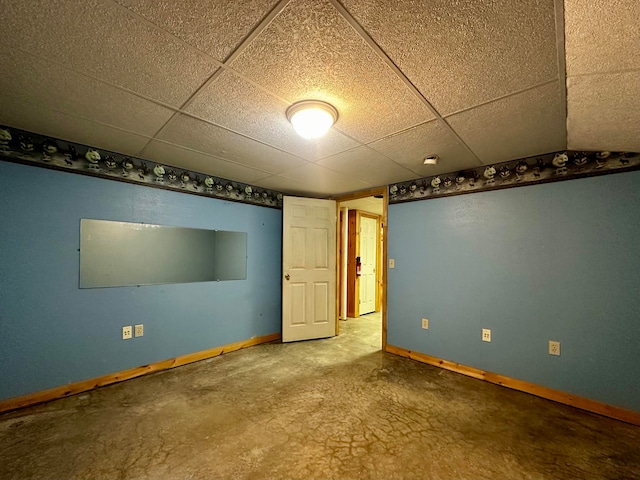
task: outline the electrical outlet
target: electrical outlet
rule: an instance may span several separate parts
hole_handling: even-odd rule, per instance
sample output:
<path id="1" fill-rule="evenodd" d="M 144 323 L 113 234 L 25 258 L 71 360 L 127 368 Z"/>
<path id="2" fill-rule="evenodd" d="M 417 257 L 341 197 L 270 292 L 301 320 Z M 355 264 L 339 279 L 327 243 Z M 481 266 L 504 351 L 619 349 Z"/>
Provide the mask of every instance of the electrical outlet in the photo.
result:
<path id="1" fill-rule="evenodd" d="M 389 259 L 389 267 L 390 269 L 394 269 L 395 267 L 395 259 Z"/>
<path id="2" fill-rule="evenodd" d="M 548 354 L 556 356 L 560 356 L 560 342 L 558 341 L 549 341 L 548 344 Z"/>
<path id="3" fill-rule="evenodd" d="M 132 337 L 132 326 L 125 326 L 123 327 L 122 328 L 122 339 L 124 340 L 133 338 Z"/>
<path id="4" fill-rule="evenodd" d="M 144 334 L 144 328 L 143 324 L 138 324 L 134 326 L 134 336 L 137 337 L 142 337 Z"/>
<path id="5" fill-rule="evenodd" d="M 426 318 L 422 318 L 422 329 L 428 329 L 429 327 L 429 320 Z"/>
<path id="6" fill-rule="evenodd" d="M 489 329 L 482 329 L 482 341 L 487 342 L 491 342 L 491 330 Z"/>

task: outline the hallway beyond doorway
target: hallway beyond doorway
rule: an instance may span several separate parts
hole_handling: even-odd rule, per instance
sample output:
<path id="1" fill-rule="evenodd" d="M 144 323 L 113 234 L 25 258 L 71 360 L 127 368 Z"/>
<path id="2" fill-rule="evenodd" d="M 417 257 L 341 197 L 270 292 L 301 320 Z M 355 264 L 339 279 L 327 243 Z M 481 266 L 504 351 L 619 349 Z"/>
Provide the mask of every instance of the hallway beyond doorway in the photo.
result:
<path id="1" fill-rule="evenodd" d="M 382 312 L 378 311 L 362 315 L 359 317 L 348 317 L 340 322 L 340 335 L 345 335 L 356 336 L 350 341 L 355 345 L 359 345 L 369 347 L 374 351 L 382 350 Z M 349 322 L 348 326 L 344 325 Z"/>

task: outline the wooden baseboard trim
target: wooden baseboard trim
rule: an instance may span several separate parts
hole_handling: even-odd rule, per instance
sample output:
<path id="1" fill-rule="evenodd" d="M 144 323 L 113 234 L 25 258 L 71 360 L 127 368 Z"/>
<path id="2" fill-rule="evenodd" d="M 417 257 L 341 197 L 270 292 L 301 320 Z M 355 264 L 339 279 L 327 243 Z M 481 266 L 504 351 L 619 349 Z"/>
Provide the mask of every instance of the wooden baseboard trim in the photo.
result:
<path id="1" fill-rule="evenodd" d="M 154 363 L 110 374 L 100 377 L 70 384 L 22 396 L 0 401 L 0 413 L 26 407 L 77 394 L 115 383 L 127 380 L 151 373 L 169 369 L 210 358 L 241 349 L 282 339 L 280 332 L 236 342 L 228 345 L 216 347 L 202 351 L 184 355 Z"/>
<path id="2" fill-rule="evenodd" d="M 390 345 L 386 345 L 385 352 L 405 357 L 424 363 L 509 388 L 517 390 L 560 403 L 581 409 L 635 425 L 640 426 L 640 412 L 632 411 L 593 400 L 505 376 L 481 370 L 476 368 L 445 360 L 425 354 Z"/>

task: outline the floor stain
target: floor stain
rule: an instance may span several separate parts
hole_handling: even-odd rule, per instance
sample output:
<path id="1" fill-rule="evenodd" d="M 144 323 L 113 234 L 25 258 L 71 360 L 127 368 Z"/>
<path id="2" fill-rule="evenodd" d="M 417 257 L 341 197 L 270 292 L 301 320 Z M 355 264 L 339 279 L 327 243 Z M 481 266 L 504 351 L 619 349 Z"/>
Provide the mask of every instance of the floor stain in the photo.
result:
<path id="1" fill-rule="evenodd" d="M 360 479 L 633 479 L 640 478 L 640 428 L 382 352 L 380 314 L 374 314 L 340 323 L 342 333 L 337 338 L 289 344 L 272 343 L 247 349 L 0 416 L 0 478 L 21 480 L 40 479 Z"/>

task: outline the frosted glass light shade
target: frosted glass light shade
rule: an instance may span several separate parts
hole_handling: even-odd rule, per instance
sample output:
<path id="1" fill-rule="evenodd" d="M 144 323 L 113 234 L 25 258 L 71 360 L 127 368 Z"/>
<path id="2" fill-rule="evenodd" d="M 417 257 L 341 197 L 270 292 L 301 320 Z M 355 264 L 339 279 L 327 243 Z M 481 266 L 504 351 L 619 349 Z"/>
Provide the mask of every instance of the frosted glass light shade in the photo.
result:
<path id="1" fill-rule="evenodd" d="M 338 116 L 337 110 L 331 105 L 325 102 L 312 100 L 306 100 L 295 103 L 288 108 L 286 113 L 289 120 L 298 134 L 304 138 L 309 139 L 314 139 L 322 137 L 336 121 Z"/>

